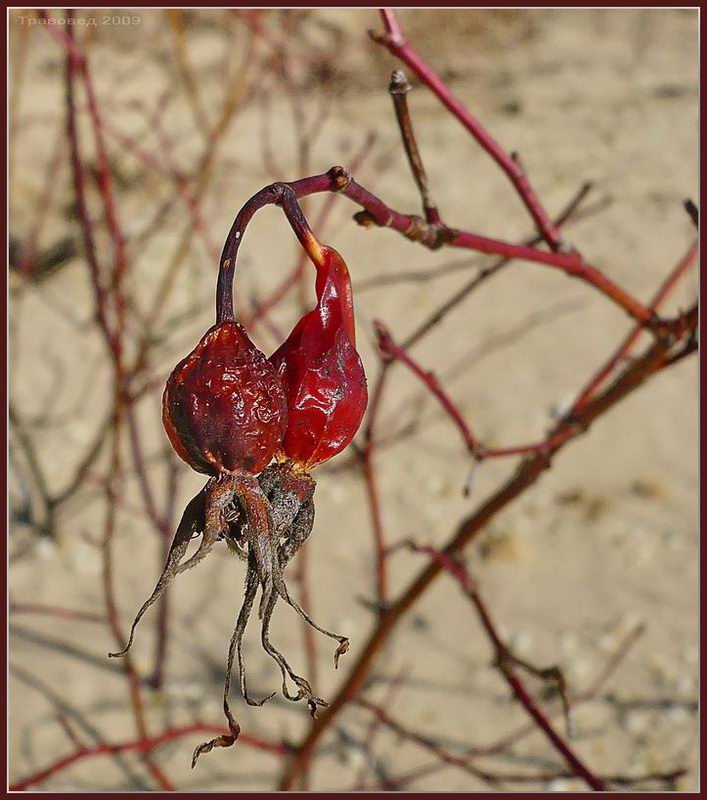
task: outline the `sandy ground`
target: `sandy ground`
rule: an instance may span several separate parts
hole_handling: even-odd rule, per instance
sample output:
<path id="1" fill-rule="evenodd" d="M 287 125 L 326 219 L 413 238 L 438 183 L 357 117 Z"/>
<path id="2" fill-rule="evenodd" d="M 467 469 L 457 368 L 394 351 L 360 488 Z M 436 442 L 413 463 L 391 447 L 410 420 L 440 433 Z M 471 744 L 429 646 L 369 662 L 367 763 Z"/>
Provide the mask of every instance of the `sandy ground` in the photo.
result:
<path id="1" fill-rule="evenodd" d="M 653 380 L 563 452 L 541 482 L 494 520 L 467 555 L 502 631 L 519 655 L 537 664 L 560 663 L 574 692 L 585 690 L 637 623 L 646 630 L 597 697 L 576 709 L 576 749 L 599 774 L 637 774 L 688 767 L 679 789 L 697 787 L 697 363 L 693 358 Z M 680 202 L 697 191 L 697 17 L 692 11 L 436 12 L 420 10 L 400 14 L 409 36 L 506 148 L 519 151 L 547 208 L 558 211 L 586 178 L 614 203 L 570 229 L 571 240 L 610 276 L 645 300 L 685 250 L 692 234 Z M 535 439 L 626 332 L 628 320 L 593 290 L 544 267 L 518 263 L 457 309 L 414 352 L 422 365 L 433 367 L 485 442 L 506 445 Z M 40 283 L 13 282 L 11 398 L 33 443 L 50 492 L 64 487 L 111 402 L 109 372 L 90 314 L 91 298 L 85 263 L 78 255 Z M 451 581 L 443 577 L 416 605 L 377 664 L 368 694 L 408 726 L 450 746 L 488 744 L 526 720 L 490 663 L 491 650 L 469 606 Z M 61 708 L 85 742 L 126 740 L 135 734 L 120 668 L 104 656 L 115 644 L 103 625 L 18 613 L 11 616 L 10 777 L 17 781 L 72 750 L 57 714 Z M 293 49 L 296 59 L 310 47 L 338 54 L 327 80 L 328 114 L 309 156 L 312 174 L 349 161 L 371 131 L 377 139 L 357 178 L 396 208 L 415 211 L 417 203 L 385 89 L 393 60 L 368 41 L 364 31 L 378 24 L 373 11 L 313 11 Z M 417 418 L 415 431 L 381 452 L 377 462 L 387 538 L 444 543 L 461 519 L 514 469 L 511 462 L 484 465 L 468 500 L 460 493 L 469 465 L 457 433 L 412 377 L 399 368 L 383 409 L 383 430 L 396 431 Z M 72 213 L 63 119 L 62 60 L 47 30 L 23 25 L 16 12 L 11 25 L 14 130 L 11 182 L 11 230 L 19 240 L 28 235 L 39 203 L 48 204 L 41 246 L 78 234 Z M 337 201 L 325 238 L 347 258 L 355 282 L 361 347 L 370 378 L 378 370 L 370 323 L 380 317 L 401 339 L 470 277 L 480 262 L 459 253 L 431 253 L 387 231 L 362 231 L 350 222 L 351 205 Z M 54 539 L 36 536 L 33 485 L 19 445 L 14 444 L 10 582 L 12 600 L 103 612 L 98 549 L 104 511 L 96 481 L 107 466 L 100 458 L 84 488 L 59 512 Z M 144 693 L 152 730 L 200 717 L 219 721 L 224 655 L 242 585 L 242 566 L 220 553 L 180 579 L 172 600 L 173 629 L 164 690 Z M 313 613 L 323 625 L 350 636 L 353 659 L 372 625 L 372 541 L 362 480 L 332 463 L 318 472 L 316 529 L 308 545 Z M 410 100 L 433 191 L 449 223 L 509 240 L 528 235 L 529 222 L 505 178 L 429 93 L 420 88 Z M 151 108 L 175 80 L 169 31 L 159 12 L 141 12 L 139 25 L 97 26 L 91 56 L 98 95 L 109 121 L 157 156 L 164 152 L 138 110 L 140 101 Z M 202 208 L 210 240 L 217 251 L 234 214 L 249 194 L 274 179 L 299 177 L 292 114 L 285 87 L 268 79 L 258 97 L 268 92 L 276 176 L 263 164 L 264 104 L 257 99 L 240 110 L 219 148 L 214 179 Z M 315 763 L 312 788 L 344 789 L 435 761 L 429 754 L 381 729 L 369 765 L 361 748 L 370 716 L 354 707 L 341 716 Z M 201 237 L 196 237 L 163 318 L 179 320 L 155 349 L 155 368 L 160 380 L 210 323 L 215 261 Z M 181 790 L 263 790 L 274 786 L 277 774 L 273 757 L 243 748 L 217 752 L 189 770 L 193 736 L 161 749 L 159 761 Z M 134 480 L 130 480 L 118 519 L 115 569 L 119 606 L 126 625 L 155 580 L 160 546 L 144 516 Z M 204 108 L 215 109 L 221 101 L 226 55 L 240 64 L 246 38 L 242 26 L 217 12 L 196 14 L 186 34 Z M 243 302 L 266 295 L 294 261 L 293 241 L 282 219 L 271 209 L 255 218 L 237 277 Z M 144 178 L 135 158 L 115 155 L 120 214 L 129 239 L 138 235 L 174 186 L 164 174 Z M 120 790 L 150 786 L 142 764 L 129 756 L 87 760 L 42 785 L 53 790 Z M 158 234 L 131 251 L 130 278 L 143 314 L 188 219 L 179 203 Z M 233 701 L 242 725 L 248 732 L 298 740 L 308 727 L 305 709 L 283 701 L 255 710 Z M 203 145 L 183 90 L 161 115 L 179 165 L 193 164 Z M 166 454 L 157 387 L 138 406 L 147 458 L 162 503 Z M 537 732 L 488 765 L 500 771 L 539 772 L 559 762 Z M 275 690 L 279 677 L 251 631 L 247 646 L 254 691 Z M 484 788 L 474 777 L 449 767 L 412 783 L 419 790 L 474 790 Z M 436 280 L 372 287 L 371 279 L 451 263 L 470 265 Z M 302 669 L 300 625 L 282 608 L 274 622 L 274 638 Z M 326 699 L 338 686 L 327 641 L 318 641 L 318 691 Z M 153 663 L 154 616 L 145 620 L 134 650 L 136 666 L 147 674 Z M 310 77 L 301 104 L 308 121 L 318 112 L 322 73 L 304 61 L 300 73 Z M 400 554 L 391 560 L 392 592 L 402 589 L 421 564 L 420 557 Z M 200 486 L 199 475 L 181 471 L 177 503 L 180 508 Z M 694 274 L 676 291 L 671 308 L 686 307 L 697 291 Z M 42 194 L 55 146 L 60 160 L 51 198 Z M 273 317 L 284 330 L 297 318 L 292 297 Z M 254 338 L 270 353 L 276 338 L 261 328 Z M 563 780 L 544 788 L 583 788 L 577 781 Z"/>

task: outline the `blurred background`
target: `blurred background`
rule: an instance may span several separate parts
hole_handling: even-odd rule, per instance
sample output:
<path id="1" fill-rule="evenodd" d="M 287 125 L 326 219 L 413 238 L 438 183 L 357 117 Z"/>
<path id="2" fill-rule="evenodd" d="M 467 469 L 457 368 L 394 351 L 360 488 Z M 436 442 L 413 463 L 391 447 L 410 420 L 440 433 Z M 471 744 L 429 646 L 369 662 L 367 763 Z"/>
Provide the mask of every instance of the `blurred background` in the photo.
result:
<path id="1" fill-rule="evenodd" d="M 124 630 L 154 585 L 173 526 L 203 480 L 178 460 L 161 428 L 160 399 L 165 378 L 211 324 L 219 252 L 235 214 L 248 197 L 273 180 L 292 180 L 342 164 L 395 210 L 419 211 L 387 88 L 395 59 L 366 35 L 382 26 L 375 10 L 303 10 L 78 10 L 74 29 L 91 81 L 73 80 L 87 208 L 100 273 L 93 283 L 77 208 L 67 127 L 66 25 L 50 25 L 31 9 L 10 11 L 10 770 L 11 783 L 29 777 L 77 749 L 135 739 L 134 711 L 123 665 L 105 657 L 117 645 L 105 618 L 107 580 Z M 560 664 L 573 694 L 590 693 L 575 709 L 576 749 L 602 776 L 684 773 L 643 785 L 695 790 L 697 745 L 697 363 L 689 359 L 649 382 L 558 456 L 551 471 L 487 527 L 468 552 L 468 561 L 508 642 L 519 656 L 539 665 Z M 595 264 L 645 302 L 688 247 L 693 231 L 681 201 L 697 195 L 697 15 L 693 10 L 418 10 L 398 15 L 409 40 L 508 151 L 518 151 L 545 208 L 556 215 L 588 179 L 599 208 L 568 228 L 568 238 Z M 415 348 L 415 359 L 433 370 L 485 443 L 502 447 L 537 440 L 630 328 L 628 319 L 600 294 L 552 269 L 517 262 L 460 305 Z M 496 743 L 528 722 L 491 663 L 491 647 L 456 585 L 443 575 L 405 618 L 369 677 L 363 693 L 407 727 L 457 755 Z M 134 677 L 150 733 L 199 721 L 222 727 L 221 695 L 227 645 L 242 593 L 243 565 L 219 550 L 197 569 L 178 577 L 166 602 L 146 615 L 133 648 Z M 420 382 L 401 368 L 395 371 L 379 413 L 384 440 L 375 459 L 382 525 L 389 544 L 407 537 L 441 546 L 475 506 L 513 472 L 517 460 L 490 461 L 477 472 L 471 497 L 461 494 L 471 463 L 458 433 Z M 303 205 L 316 233 L 345 256 L 354 282 L 360 346 L 371 385 L 380 366 L 371 322 L 379 318 L 402 340 L 492 259 L 460 251 L 428 251 L 386 230 L 363 230 L 350 220 L 357 208 L 339 196 L 310 198 Z M 290 567 L 291 583 L 319 623 L 351 638 L 344 673 L 374 624 L 374 550 L 366 488 L 354 447 L 317 471 L 317 520 L 304 557 Z M 447 223 L 512 242 L 533 234 L 529 219 L 504 175 L 426 89 L 413 81 L 410 109 L 434 196 Z M 312 789 L 475 790 L 486 786 L 476 775 L 451 765 L 352 703 L 325 737 L 310 776 Z M 256 343 L 269 355 L 313 298 L 311 276 L 301 270 L 296 242 L 280 211 L 269 207 L 254 218 L 241 252 L 236 283 L 238 309 Z M 197 733 L 162 744 L 153 757 L 175 787 L 186 790 L 266 790 L 276 787 L 283 758 L 243 746 L 212 753 L 190 771 L 191 750 L 207 736 Z M 36 787 L 64 791 L 155 789 L 154 773 L 134 752 L 83 758 Z M 306 653 L 299 620 L 284 606 L 274 615 L 273 638 L 324 698 L 331 698 L 343 676 L 333 671 L 328 639 Z M 540 733 L 533 732 L 494 752 L 482 764 L 494 771 L 553 775 L 533 788 L 583 789 L 580 781 L 555 775 L 563 766 Z M 310 722 L 305 708 L 278 698 L 264 708 L 247 708 L 234 691 L 233 708 L 245 732 L 271 741 L 300 742 Z M 121 295 L 130 408 L 115 436 L 115 370 L 97 316 L 95 287 Z M 279 688 L 279 677 L 252 628 L 245 639 L 252 691 L 260 696 Z M 391 596 L 403 589 L 424 563 L 421 556 L 402 552 L 389 559 Z M 697 294 L 694 270 L 673 293 L 668 312 L 687 307 Z M 121 269 L 116 274 L 116 221 L 125 243 Z M 110 180 L 114 217 L 105 211 L 105 174 Z M 91 101 L 101 120 L 98 140 Z"/>

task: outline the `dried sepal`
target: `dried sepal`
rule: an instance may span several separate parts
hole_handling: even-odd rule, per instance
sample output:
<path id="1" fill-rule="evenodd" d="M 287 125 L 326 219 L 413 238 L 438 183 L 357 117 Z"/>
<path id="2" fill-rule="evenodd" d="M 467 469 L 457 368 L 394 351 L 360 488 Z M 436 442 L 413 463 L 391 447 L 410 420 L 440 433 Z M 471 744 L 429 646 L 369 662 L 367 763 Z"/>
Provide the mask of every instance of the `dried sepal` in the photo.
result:
<path id="1" fill-rule="evenodd" d="M 224 713 L 228 722 L 230 734 L 222 734 L 207 742 L 201 744 L 196 747 L 192 756 L 191 768 L 193 769 L 196 765 L 200 756 L 205 753 L 211 752 L 215 748 L 224 748 L 233 746 L 239 737 L 241 730 L 240 726 L 233 716 L 227 703 L 228 702 L 224 702 Z"/>
<path id="2" fill-rule="evenodd" d="M 187 551 L 190 542 L 195 536 L 205 532 L 206 524 L 206 505 L 209 483 L 190 502 L 186 507 L 169 550 L 163 570 L 152 593 L 139 610 L 132 624 L 127 644 L 121 652 L 108 653 L 109 657 L 120 657 L 125 655 L 131 648 L 137 626 L 148 609 L 160 598 L 176 575 L 194 566 L 197 562 L 196 555 L 183 564 L 179 564 Z M 200 546 L 199 552 L 203 551 Z"/>

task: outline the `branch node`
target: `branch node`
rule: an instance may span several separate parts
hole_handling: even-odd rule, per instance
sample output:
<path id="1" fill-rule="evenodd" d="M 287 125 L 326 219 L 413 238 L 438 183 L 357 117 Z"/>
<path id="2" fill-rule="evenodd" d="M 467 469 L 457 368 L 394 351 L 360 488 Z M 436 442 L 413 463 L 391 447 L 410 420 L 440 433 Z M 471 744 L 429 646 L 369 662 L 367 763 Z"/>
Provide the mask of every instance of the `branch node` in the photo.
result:
<path id="1" fill-rule="evenodd" d="M 353 178 L 343 166 L 334 166 L 327 173 L 332 182 L 332 191 L 337 192 L 342 192 L 347 189 Z"/>
<path id="2" fill-rule="evenodd" d="M 391 95 L 405 95 L 411 91 L 412 87 L 405 74 L 402 70 L 397 69 L 392 72 L 388 90 Z"/>
<path id="3" fill-rule="evenodd" d="M 367 32 L 368 35 L 374 42 L 383 46 L 390 51 L 393 52 L 405 44 L 404 39 L 395 37 L 387 32 L 379 32 L 369 29 Z"/>
<path id="4" fill-rule="evenodd" d="M 367 210 L 362 210 L 355 213 L 352 217 L 357 224 L 365 228 L 376 227 L 377 223 L 373 217 Z"/>
<path id="5" fill-rule="evenodd" d="M 426 238 L 430 228 L 421 217 L 414 215 L 410 215 L 410 224 L 403 232 L 404 236 L 412 241 L 421 241 Z"/>

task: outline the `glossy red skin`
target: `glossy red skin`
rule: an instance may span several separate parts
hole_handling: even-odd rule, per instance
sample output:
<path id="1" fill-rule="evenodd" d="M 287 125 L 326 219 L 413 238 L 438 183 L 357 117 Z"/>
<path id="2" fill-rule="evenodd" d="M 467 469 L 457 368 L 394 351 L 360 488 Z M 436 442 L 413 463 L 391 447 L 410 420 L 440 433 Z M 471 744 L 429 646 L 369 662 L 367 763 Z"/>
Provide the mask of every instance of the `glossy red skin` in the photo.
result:
<path id="1" fill-rule="evenodd" d="M 329 459 L 344 449 L 356 434 L 366 409 L 368 397 L 365 372 L 355 346 L 355 332 L 351 284 L 347 268 L 341 256 L 331 248 L 322 248 L 324 264 L 317 266 L 316 284 L 317 306 L 299 321 L 286 341 L 270 358 L 284 384 L 288 405 L 288 425 L 283 442 L 283 453 L 308 469 Z"/>
<path id="2" fill-rule="evenodd" d="M 212 475 L 243 469 L 254 474 L 259 473 L 279 450 L 287 424 L 287 404 L 283 387 L 272 365 L 250 340 L 244 328 L 238 322 L 226 321 L 215 326 L 206 333 L 192 353 L 179 363 L 168 379 L 163 397 L 163 421 L 165 429 L 178 455 L 195 470 Z"/>

